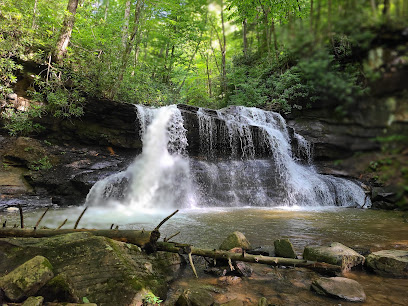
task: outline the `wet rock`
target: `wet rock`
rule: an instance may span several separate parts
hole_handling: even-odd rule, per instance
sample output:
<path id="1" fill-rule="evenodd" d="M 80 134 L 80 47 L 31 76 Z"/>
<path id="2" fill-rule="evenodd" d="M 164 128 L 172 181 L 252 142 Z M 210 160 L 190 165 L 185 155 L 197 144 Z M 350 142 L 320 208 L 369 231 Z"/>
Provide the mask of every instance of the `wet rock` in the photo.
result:
<path id="1" fill-rule="evenodd" d="M 27 300 L 26 299 L 22 305 L 23 306 L 42 306 L 43 304 L 44 298 L 42 296 L 39 296 L 35 297 L 29 297 Z"/>
<path id="2" fill-rule="evenodd" d="M 235 231 L 226 238 L 222 243 L 219 248 L 219 249 L 224 250 L 230 250 L 237 247 L 241 248 L 245 250 L 249 250 L 251 249 L 251 245 L 250 243 L 244 235 L 243 233 L 236 231 Z"/>
<path id="3" fill-rule="evenodd" d="M 178 306 L 208 306 L 213 305 L 214 301 L 213 297 L 207 290 L 203 289 L 186 289 L 180 296 L 175 305 Z"/>
<path id="4" fill-rule="evenodd" d="M 400 250 L 384 250 L 376 252 L 369 254 L 366 261 L 367 266 L 371 269 L 376 273 L 381 275 L 397 277 L 408 278 L 408 251 Z"/>
<path id="5" fill-rule="evenodd" d="M 337 242 L 333 242 L 329 247 L 321 246 L 309 246 L 305 247 L 303 254 L 303 258 L 307 260 L 317 261 L 324 262 L 336 265 L 341 265 L 343 270 L 350 270 L 351 268 L 364 263 L 365 257 L 359 254 L 355 251 L 342 244 Z"/>
<path id="6" fill-rule="evenodd" d="M 218 277 L 223 276 L 225 276 L 227 272 L 227 269 L 223 267 L 209 267 L 204 270 L 205 273 Z"/>
<path id="7" fill-rule="evenodd" d="M 234 272 L 240 276 L 246 277 L 250 277 L 252 275 L 253 271 L 252 267 L 248 264 L 244 262 L 238 261 L 234 263 Z"/>
<path id="8" fill-rule="evenodd" d="M 315 280 L 312 284 L 311 289 L 317 293 L 321 295 L 326 295 L 332 297 L 343 299 L 347 301 L 354 302 L 361 302 L 365 301 L 366 297 L 365 293 L 362 287 L 359 283 L 354 280 L 342 277 L 336 277 L 326 278 L 322 277 L 322 278 Z"/>
<path id="9" fill-rule="evenodd" d="M 57 274 L 64 273 L 71 283 L 74 293 L 79 297 L 87 297 L 89 301 L 99 304 L 110 305 L 131 305 L 134 298 L 141 290 L 150 289 L 157 296 L 164 297 L 167 292 L 167 284 L 176 276 L 173 266 L 180 262 L 180 255 L 163 252 L 159 252 L 149 255 L 141 251 L 139 247 L 112 240 L 104 237 L 96 237 L 88 233 L 74 233 L 47 238 L 0 238 L 0 275 L 37 255 L 47 255 Z M 146 268 L 146 263 L 151 263 L 151 269 Z"/>
<path id="10" fill-rule="evenodd" d="M 274 241 L 275 252 L 276 256 L 287 258 L 291 258 L 296 259 L 297 257 L 292 244 L 289 240 L 290 239 L 280 239 Z"/>
<path id="11" fill-rule="evenodd" d="M 4 291 L 7 298 L 17 302 L 22 300 L 26 297 L 36 294 L 41 287 L 51 279 L 54 275 L 52 266 L 48 259 L 42 256 L 35 256 L 35 257 L 21 265 L 0 279 L 0 286 Z"/>
<path id="12" fill-rule="evenodd" d="M 256 255 L 269 256 L 273 256 L 275 255 L 275 251 L 273 246 L 269 246 L 265 247 L 263 246 L 259 246 L 261 247 L 256 247 L 250 250 L 245 251 L 249 254 Z"/>
<path id="13" fill-rule="evenodd" d="M 40 168 L 45 165 L 45 163 L 55 164 L 59 161 L 54 155 L 50 154 L 42 144 L 41 142 L 35 139 L 27 137 L 19 137 L 14 144 L 9 150 L 4 153 L 5 160 L 10 163 L 17 166 L 24 166 L 33 169 Z"/>
<path id="14" fill-rule="evenodd" d="M 44 301 L 49 302 L 57 301 L 64 302 L 78 303 L 79 299 L 74 292 L 73 286 L 68 278 L 65 273 L 61 273 L 52 279 L 39 290 L 38 294 L 44 297 Z"/>

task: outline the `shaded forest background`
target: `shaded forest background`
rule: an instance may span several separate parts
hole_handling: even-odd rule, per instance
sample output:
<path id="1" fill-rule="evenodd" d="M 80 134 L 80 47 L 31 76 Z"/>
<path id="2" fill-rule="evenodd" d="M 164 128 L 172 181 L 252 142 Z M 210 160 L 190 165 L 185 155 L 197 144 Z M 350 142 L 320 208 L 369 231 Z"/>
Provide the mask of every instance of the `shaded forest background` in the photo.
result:
<path id="1" fill-rule="evenodd" d="M 232 105 L 255 106 L 289 113 L 292 107 L 301 108 L 317 100 L 335 99 L 344 104 L 352 103 L 355 98 L 365 94 L 367 81 L 378 76 L 376 70 L 361 66 L 359 57 L 369 46 L 377 31 L 384 27 L 401 26 L 408 18 L 408 0 L 367 1 L 347 0 L 292 0 L 288 1 L 242 0 L 213 1 L 201 0 L 133 0 L 101 0 L 97 1 L 75 0 L 60 0 L 56 1 L 34 0 L 21 1 L 1 0 L 0 5 L 0 68 L 1 82 L 0 93 L 3 98 L 12 91 L 13 84 L 22 78 L 23 65 L 31 64 L 31 71 L 25 67 L 24 74 L 32 79 L 27 92 L 33 100 L 46 103 L 31 108 L 31 116 L 40 116 L 42 112 L 50 112 L 59 117 L 81 116 L 84 100 L 88 96 L 157 106 L 178 103 L 217 108 Z M 2 116 L 12 117 L 16 115 L 8 113 Z"/>

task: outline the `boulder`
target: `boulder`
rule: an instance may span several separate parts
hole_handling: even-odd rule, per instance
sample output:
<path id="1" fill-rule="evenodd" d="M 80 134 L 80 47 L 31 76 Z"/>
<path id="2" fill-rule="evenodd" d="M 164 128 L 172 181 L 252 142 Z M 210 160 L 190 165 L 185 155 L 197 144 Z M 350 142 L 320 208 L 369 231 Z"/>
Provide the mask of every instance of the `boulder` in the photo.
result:
<path id="1" fill-rule="evenodd" d="M 7 93 L 6 99 L 10 101 L 17 101 L 18 96 L 17 95 L 16 93 L 9 93 L 8 95 Z"/>
<path id="2" fill-rule="evenodd" d="M 249 250 L 251 249 L 251 245 L 250 243 L 244 235 L 243 233 L 236 231 L 235 231 L 226 238 L 222 243 L 219 248 L 219 249 L 224 250 L 230 250 L 237 247 L 241 248 L 245 250 Z"/>
<path id="3" fill-rule="evenodd" d="M 408 278 L 408 251 L 400 250 L 384 250 L 376 252 L 369 254 L 366 261 L 367 266 L 375 272 L 381 275 Z"/>
<path id="4" fill-rule="evenodd" d="M 287 258 L 291 258 L 296 259 L 297 257 L 292 244 L 289 240 L 290 239 L 280 239 L 274 241 L 275 252 L 276 256 L 281 257 Z"/>
<path id="5" fill-rule="evenodd" d="M 208 306 L 213 305 L 214 301 L 213 297 L 207 290 L 203 289 L 187 289 L 181 294 L 175 305 L 178 306 Z"/>
<path id="6" fill-rule="evenodd" d="M 262 297 L 258 302 L 258 306 L 268 306 L 268 303 L 266 298 L 264 297 Z"/>
<path id="7" fill-rule="evenodd" d="M 38 296 L 34 297 L 29 297 L 27 300 L 26 299 L 22 305 L 23 306 L 42 306 L 43 304 L 44 298 L 41 296 Z"/>
<path id="8" fill-rule="evenodd" d="M 21 265 L 0 279 L 0 286 L 3 290 L 7 298 L 17 302 L 21 301 L 26 297 L 36 294 L 41 287 L 51 279 L 54 275 L 52 266 L 48 259 L 42 256 L 35 256 L 35 257 Z"/>
<path id="9" fill-rule="evenodd" d="M 355 251 L 342 244 L 337 242 L 332 242 L 329 247 L 321 246 L 309 246 L 305 247 L 303 254 L 303 258 L 307 260 L 323 262 L 342 266 L 342 270 L 350 270 L 351 268 L 364 263 L 365 257 L 361 255 Z"/>
<path id="10" fill-rule="evenodd" d="M 69 281 L 76 296 L 82 301 L 85 296 L 88 300 L 99 305 L 131 305 L 136 295 L 143 290 L 150 290 L 157 296 L 162 297 L 166 296 L 168 283 L 175 277 L 177 272 L 174 268 L 180 264 L 180 255 L 162 252 L 147 255 L 137 246 L 116 241 L 103 237 L 96 237 L 89 233 L 75 233 L 46 238 L 0 238 L 0 275 L 20 264 L 33 256 L 46 254 L 54 268 L 55 273 L 64 274 Z"/>
<path id="11" fill-rule="evenodd" d="M 342 299 L 352 302 L 361 302 L 365 301 L 366 297 L 365 293 L 361 285 L 357 281 L 342 277 L 335 277 L 327 278 L 323 277 L 312 282 L 311 289 L 319 294 Z"/>

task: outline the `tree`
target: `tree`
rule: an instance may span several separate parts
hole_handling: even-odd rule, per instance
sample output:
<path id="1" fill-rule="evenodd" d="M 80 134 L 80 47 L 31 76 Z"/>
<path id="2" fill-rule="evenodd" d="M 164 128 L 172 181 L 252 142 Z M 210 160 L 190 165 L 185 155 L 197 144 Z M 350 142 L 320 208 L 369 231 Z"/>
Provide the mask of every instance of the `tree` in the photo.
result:
<path id="1" fill-rule="evenodd" d="M 61 64 L 64 57 L 66 53 L 70 40 L 73 28 L 75 21 L 75 15 L 77 10 L 78 4 L 78 0 L 69 0 L 68 3 L 67 10 L 60 33 L 55 49 L 54 54 L 54 59 L 56 62 Z"/>

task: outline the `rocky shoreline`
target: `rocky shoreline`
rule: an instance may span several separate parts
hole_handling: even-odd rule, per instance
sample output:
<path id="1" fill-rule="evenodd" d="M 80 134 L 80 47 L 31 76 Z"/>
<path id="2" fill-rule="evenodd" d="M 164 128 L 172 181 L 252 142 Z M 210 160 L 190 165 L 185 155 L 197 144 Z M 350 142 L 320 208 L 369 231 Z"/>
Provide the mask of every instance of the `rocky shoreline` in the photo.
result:
<path id="1" fill-rule="evenodd" d="M 303 253 L 303 259 L 339 264 L 343 269 L 343 273 L 335 275 L 327 271 L 318 272 L 303 268 L 287 266 L 279 268 L 267 265 L 221 261 L 214 263 L 211 259 L 205 260 L 200 257 L 193 257 L 199 278 L 195 278 L 189 265 L 184 264 L 188 260 L 186 255 L 164 252 L 147 253 L 135 245 L 117 241 L 104 237 L 97 237 L 87 232 L 62 235 L 48 238 L 0 238 L 0 302 L 10 305 L 154 305 L 278 305 L 311 304 L 328 305 L 339 302 L 343 305 L 358 302 L 380 302 L 376 296 L 371 296 L 371 289 L 361 275 L 372 277 L 387 277 L 383 280 L 391 283 L 393 278 L 399 279 L 402 287 L 406 283 L 408 266 L 408 251 L 396 250 L 385 250 L 372 253 L 365 257 L 340 243 L 334 243 L 329 246 L 308 246 Z M 257 253 L 241 233 L 235 231 L 222 243 L 222 247 L 237 252 Z M 282 255 L 282 251 L 292 249 L 290 242 L 286 238 L 275 241 L 275 253 Z M 357 280 L 363 279 L 362 286 Z M 369 295 L 365 292 L 366 288 L 370 291 Z M 381 276 L 372 275 L 373 272 Z"/>

